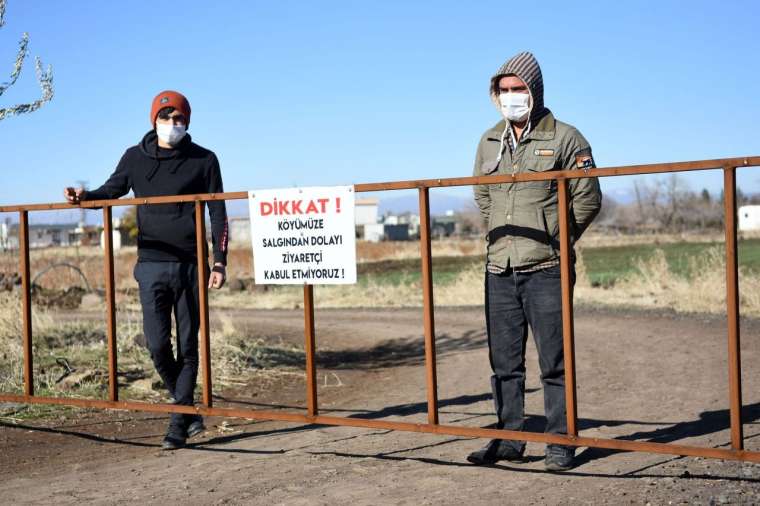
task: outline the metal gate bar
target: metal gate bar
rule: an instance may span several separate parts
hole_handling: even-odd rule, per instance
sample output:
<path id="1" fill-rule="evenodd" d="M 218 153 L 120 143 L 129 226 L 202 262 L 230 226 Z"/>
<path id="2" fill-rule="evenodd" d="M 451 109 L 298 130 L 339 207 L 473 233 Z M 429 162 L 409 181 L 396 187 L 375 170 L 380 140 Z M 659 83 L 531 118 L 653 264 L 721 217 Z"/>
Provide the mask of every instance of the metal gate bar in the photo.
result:
<path id="1" fill-rule="evenodd" d="M 205 230 L 204 201 L 247 199 L 247 192 L 153 197 L 81 202 L 81 208 L 104 207 L 106 298 L 109 352 L 109 400 L 47 397 L 34 396 L 28 214 L 30 210 L 70 209 L 72 205 L 65 203 L 0 206 L 0 212 L 19 211 L 20 272 L 22 280 L 22 318 L 24 358 L 24 395 L 0 394 L 0 401 L 62 405 L 168 413 L 188 413 L 256 419 L 385 429 L 584 446 L 625 451 L 634 451 L 760 462 L 760 452 L 743 450 L 739 320 L 736 202 L 736 167 L 760 166 L 760 156 L 595 169 L 586 172 L 571 170 L 536 173 L 361 184 L 354 186 L 357 192 L 405 189 L 418 189 L 421 221 L 420 241 L 425 339 L 425 358 L 428 410 L 428 424 L 422 424 L 318 415 L 316 380 L 313 286 L 304 286 L 304 311 L 307 405 L 307 414 L 245 409 L 212 407 L 212 395 L 207 288 L 205 281 L 208 276 Z M 709 448 L 674 444 L 585 437 L 577 435 L 577 411 L 569 224 L 568 180 L 577 178 L 648 174 L 710 169 L 723 169 L 724 175 L 728 357 L 731 449 Z M 429 202 L 429 188 L 557 179 L 560 238 L 560 256 L 568 434 L 564 435 L 440 425 L 438 419 Z M 111 206 L 193 202 L 195 206 L 200 305 L 203 402 L 198 406 L 118 401 L 117 366 L 116 355 Z"/>
<path id="2" fill-rule="evenodd" d="M 280 421 L 330 426 L 345 426 L 366 428 L 496 439 L 510 439 L 542 443 L 548 443 L 626 451 L 636 451 L 661 454 L 702 457 L 753 462 L 760 463 L 760 452 L 673 444 L 615 439 L 565 436 L 557 434 L 526 432 L 447 425 L 420 424 L 379 420 L 321 415 L 311 416 L 291 412 L 229 408 L 159 404 L 134 401 L 119 401 L 115 402 L 103 400 L 12 395 L 0 395 L 0 401 L 9 402 L 72 406 L 84 408 L 110 409 L 159 413 L 177 413 L 196 414 L 257 420 Z"/>

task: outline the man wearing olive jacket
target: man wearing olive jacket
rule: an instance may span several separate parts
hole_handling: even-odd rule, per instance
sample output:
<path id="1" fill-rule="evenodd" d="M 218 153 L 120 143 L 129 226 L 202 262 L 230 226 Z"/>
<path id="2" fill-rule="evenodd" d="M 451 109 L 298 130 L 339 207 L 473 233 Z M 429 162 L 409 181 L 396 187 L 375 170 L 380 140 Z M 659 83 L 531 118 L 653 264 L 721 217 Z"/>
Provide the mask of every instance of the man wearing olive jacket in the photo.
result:
<path id="1" fill-rule="evenodd" d="M 486 318 L 492 376 L 491 384 L 498 421 L 497 429 L 523 430 L 525 381 L 525 348 L 529 326 L 533 334 L 539 357 L 547 423 L 545 432 L 562 434 L 567 432 L 564 381 L 557 192 L 556 181 L 549 180 L 474 186 L 475 199 L 482 215 L 488 224 L 486 278 Z M 485 132 L 478 146 L 474 170 L 476 176 L 499 174 L 534 173 L 557 170 L 594 168 L 590 145 L 577 129 L 556 119 L 544 105 L 542 73 L 532 53 L 523 52 L 516 55 L 501 66 L 490 82 L 491 97 L 504 119 Z M 570 180 L 571 242 L 576 241 L 598 213 L 601 205 L 601 193 L 596 177 Z M 467 460 L 478 465 L 495 463 L 500 460 L 521 461 L 525 447 L 525 442 L 506 440 L 493 440 L 483 448 L 470 454 Z M 546 449 L 545 464 L 548 470 L 567 470 L 573 466 L 574 447 L 549 444 Z"/>
<path id="2" fill-rule="evenodd" d="M 138 283 L 143 315 L 144 331 L 151 357 L 158 372 L 177 405 L 193 405 L 198 366 L 199 301 L 196 249 L 195 205 L 190 203 L 139 205 L 137 212 L 138 238 L 138 261 L 133 272 Z M 63 192 L 69 201 L 115 199 L 133 191 L 136 197 L 213 193 L 223 192 L 219 163 L 214 153 L 194 143 L 186 132 L 190 122 L 191 109 L 188 101 L 182 94 L 172 91 L 163 91 L 154 98 L 150 113 L 151 129 L 138 144 L 126 150 L 115 171 L 101 187 L 90 191 L 67 188 Z M 221 288 L 224 282 L 228 240 L 228 227 L 224 201 L 209 201 L 208 205 L 211 223 L 214 264 L 207 283 L 210 288 Z M 205 431 L 201 416 L 173 414 L 162 447 L 169 450 L 183 447 L 187 438 Z M 176 358 L 171 344 L 172 310 L 175 316 L 177 337 Z"/>

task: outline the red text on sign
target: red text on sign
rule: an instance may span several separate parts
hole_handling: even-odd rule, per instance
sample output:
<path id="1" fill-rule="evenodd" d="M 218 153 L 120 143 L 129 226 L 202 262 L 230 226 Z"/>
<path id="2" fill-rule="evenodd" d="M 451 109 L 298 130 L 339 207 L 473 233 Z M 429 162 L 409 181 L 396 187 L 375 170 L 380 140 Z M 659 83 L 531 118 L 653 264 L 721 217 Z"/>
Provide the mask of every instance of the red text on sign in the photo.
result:
<path id="1" fill-rule="evenodd" d="M 328 212 L 333 207 L 329 205 L 331 199 L 327 198 L 319 198 L 308 200 L 277 200 L 260 202 L 260 210 L 261 216 L 278 215 L 284 215 L 323 214 Z M 341 208 L 340 203 L 340 198 L 336 198 L 334 206 L 336 213 L 340 213 Z"/>

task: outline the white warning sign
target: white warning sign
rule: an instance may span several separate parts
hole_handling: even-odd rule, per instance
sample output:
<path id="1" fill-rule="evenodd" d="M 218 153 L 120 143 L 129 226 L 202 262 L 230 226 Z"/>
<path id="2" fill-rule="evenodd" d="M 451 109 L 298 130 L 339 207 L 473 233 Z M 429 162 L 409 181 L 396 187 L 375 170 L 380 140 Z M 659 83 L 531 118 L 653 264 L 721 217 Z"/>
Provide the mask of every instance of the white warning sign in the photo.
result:
<path id="1" fill-rule="evenodd" d="M 254 264 L 255 284 L 352 284 L 356 282 L 356 264 L 354 191 L 353 186 L 321 187 L 257 190 L 249 191 L 249 205 Z"/>

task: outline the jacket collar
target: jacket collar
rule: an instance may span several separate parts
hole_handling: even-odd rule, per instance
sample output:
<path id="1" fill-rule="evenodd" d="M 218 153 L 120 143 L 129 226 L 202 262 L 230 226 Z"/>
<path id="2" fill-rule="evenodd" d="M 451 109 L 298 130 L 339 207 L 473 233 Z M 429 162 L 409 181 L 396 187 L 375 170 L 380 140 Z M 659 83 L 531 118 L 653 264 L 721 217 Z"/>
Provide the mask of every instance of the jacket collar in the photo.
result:
<path id="1" fill-rule="evenodd" d="M 556 121 L 552 113 L 548 109 L 544 109 L 545 113 L 537 119 L 536 125 L 527 135 L 524 139 L 543 140 L 549 140 L 554 139 L 556 132 Z M 536 119 L 531 120 L 536 122 Z"/>

